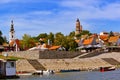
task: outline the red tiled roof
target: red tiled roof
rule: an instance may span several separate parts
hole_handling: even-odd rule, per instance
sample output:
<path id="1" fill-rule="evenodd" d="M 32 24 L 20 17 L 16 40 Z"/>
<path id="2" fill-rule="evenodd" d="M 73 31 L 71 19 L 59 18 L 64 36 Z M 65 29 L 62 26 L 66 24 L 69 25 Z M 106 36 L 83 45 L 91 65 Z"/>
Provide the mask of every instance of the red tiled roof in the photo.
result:
<path id="1" fill-rule="evenodd" d="M 53 46 L 48 49 L 50 50 L 55 50 L 61 47 L 59 46 Z"/>
<path id="2" fill-rule="evenodd" d="M 100 39 L 104 41 L 108 40 L 108 35 L 100 35 Z"/>
<path id="3" fill-rule="evenodd" d="M 90 39 L 85 39 L 83 42 L 84 45 L 88 45 L 91 44 L 94 38 L 88 38 Z"/>
<path id="4" fill-rule="evenodd" d="M 12 40 L 9 44 L 11 46 L 12 46 L 16 43 L 18 47 L 20 44 L 18 39 L 14 39 L 16 40 Z"/>
<path id="5" fill-rule="evenodd" d="M 117 42 L 119 38 L 119 36 L 114 36 L 110 37 L 108 42 Z"/>

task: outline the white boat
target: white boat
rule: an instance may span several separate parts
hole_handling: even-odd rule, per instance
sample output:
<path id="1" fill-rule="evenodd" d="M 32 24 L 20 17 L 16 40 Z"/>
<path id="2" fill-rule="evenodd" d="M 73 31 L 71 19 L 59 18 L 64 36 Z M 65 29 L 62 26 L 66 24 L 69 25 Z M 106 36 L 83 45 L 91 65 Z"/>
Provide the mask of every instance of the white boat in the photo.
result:
<path id="1" fill-rule="evenodd" d="M 43 75 L 54 74 L 54 71 L 52 70 L 45 70 L 47 71 L 43 71 Z"/>
<path id="2" fill-rule="evenodd" d="M 52 70 L 47 70 L 45 71 L 41 70 L 37 70 L 39 71 L 35 71 L 35 72 L 31 74 L 36 75 L 46 75 L 53 74 L 55 72 Z"/>

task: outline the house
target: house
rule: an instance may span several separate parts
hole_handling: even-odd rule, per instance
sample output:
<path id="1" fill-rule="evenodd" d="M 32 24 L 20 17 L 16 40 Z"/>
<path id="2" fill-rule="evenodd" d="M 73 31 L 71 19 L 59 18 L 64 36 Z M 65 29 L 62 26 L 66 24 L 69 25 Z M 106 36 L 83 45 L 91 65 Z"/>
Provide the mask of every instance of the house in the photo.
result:
<path id="1" fill-rule="evenodd" d="M 91 37 L 90 37 L 86 39 L 81 39 L 79 43 L 78 42 L 79 47 L 76 49 L 84 49 L 88 52 L 89 51 L 91 51 L 97 48 L 97 41 L 95 37 L 93 36 Z"/>
<path id="2" fill-rule="evenodd" d="M 44 42 L 43 44 L 38 45 L 27 50 L 38 50 L 43 51 L 48 50 L 47 46 Z"/>
<path id="3" fill-rule="evenodd" d="M 0 59 L 0 78 L 9 77 L 17 76 L 16 75 L 16 60 L 6 59 L 7 60 L 3 59 Z"/>
<path id="4" fill-rule="evenodd" d="M 111 36 L 108 41 L 110 46 L 120 46 L 120 37 L 118 36 Z"/>
<path id="5" fill-rule="evenodd" d="M 48 49 L 51 50 L 56 50 L 60 48 L 60 46 L 52 46 Z"/>
<path id="6" fill-rule="evenodd" d="M 114 36 L 119 36 L 120 34 L 119 32 L 113 32 Z"/>
<path id="7" fill-rule="evenodd" d="M 109 33 L 107 32 L 100 32 L 100 35 L 109 35 Z"/>
<path id="8" fill-rule="evenodd" d="M 48 49 L 51 50 L 56 50 L 61 51 L 65 50 L 65 48 L 61 46 L 52 46 Z"/>
<path id="9" fill-rule="evenodd" d="M 96 45 L 97 43 L 95 38 L 93 37 L 89 37 L 91 38 L 86 39 L 83 41 L 83 45 L 87 47 L 88 46 Z"/>
<path id="10" fill-rule="evenodd" d="M 99 38 L 105 42 L 109 42 L 108 41 L 109 36 L 107 35 L 100 35 Z"/>

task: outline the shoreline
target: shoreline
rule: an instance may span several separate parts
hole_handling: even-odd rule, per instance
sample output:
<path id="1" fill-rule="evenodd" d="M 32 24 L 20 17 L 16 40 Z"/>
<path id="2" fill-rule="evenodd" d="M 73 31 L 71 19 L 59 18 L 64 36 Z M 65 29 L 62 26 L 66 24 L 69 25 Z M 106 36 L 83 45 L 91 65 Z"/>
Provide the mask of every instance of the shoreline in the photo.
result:
<path id="1" fill-rule="evenodd" d="M 34 58 L 30 59 L 26 58 L 28 59 L 19 59 L 16 63 L 16 72 L 34 72 L 38 70 L 52 70 L 56 72 L 60 72 L 60 70 L 73 70 L 88 71 L 98 71 L 100 67 L 106 67 L 113 66 L 117 68 L 115 69 L 119 69 L 120 67 L 120 56 L 119 52 L 115 52 L 103 53 L 99 55 L 93 57 L 85 58 L 78 58 L 80 57 L 76 58 L 62 59 L 38 59 L 38 51 L 34 51 L 37 53 L 31 52 L 28 53 L 28 51 L 26 55 L 25 53 L 24 56 L 27 56 L 29 53 L 29 56 L 34 56 Z M 14 53 L 22 56 L 23 56 L 23 54 L 22 52 L 18 53 L 20 52 L 16 53 Z M 110 60 L 111 62 L 108 61 Z"/>

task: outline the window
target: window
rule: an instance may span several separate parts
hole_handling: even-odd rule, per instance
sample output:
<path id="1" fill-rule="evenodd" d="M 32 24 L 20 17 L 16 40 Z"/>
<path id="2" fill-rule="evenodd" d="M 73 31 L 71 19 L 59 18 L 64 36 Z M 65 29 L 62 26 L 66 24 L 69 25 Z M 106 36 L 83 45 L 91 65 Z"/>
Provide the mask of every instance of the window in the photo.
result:
<path id="1" fill-rule="evenodd" d="M 15 67 L 15 66 L 14 62 L 7 62 L 6 66 L 8 67 L 6 68 L 11 68 Z"/>
<path id="2" fill-rule="evenodd" d="M 11 62 L 11 67 L 15 67 L 15 66 L 14 62 Z"/>

